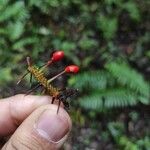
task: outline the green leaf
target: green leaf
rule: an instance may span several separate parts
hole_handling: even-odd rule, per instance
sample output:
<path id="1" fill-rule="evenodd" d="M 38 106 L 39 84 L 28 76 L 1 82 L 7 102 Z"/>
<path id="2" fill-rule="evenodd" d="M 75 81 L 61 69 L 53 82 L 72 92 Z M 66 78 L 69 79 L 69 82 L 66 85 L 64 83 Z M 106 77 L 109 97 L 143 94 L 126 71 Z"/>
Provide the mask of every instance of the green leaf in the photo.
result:
<path id="1" fill-rule="evenodd" d="M 1 73 L 0 78 L 0 85 L 4 85 L 11 81 L 12 81 L 13 78 L 11 73 L 11 69 L 9 68 L 0 68 L 0 75 Z"/>
<path id="2" fill-rule="evenodd" d="M 122 6 L 124 9 L 128 11 L 131 18 L 138 21 L 139 19 L 140 21 L 140 13 L 138 8 L 135 2 L 130 1 L 128 2 L 127 2 L 123 5 Z"/>
<path id="3" fill-rule="evenodd" d="M 118 80 L 118 82 L 124 85 L 125 85 L 133 90 L 133 91 L 138 92 L 143 95 L 147 97 L 149 97 L 150 92 L 149 94 L 150 89 L 148 84 L 147 83 L 143 78 L 143 76 L 132 68 L 127 64 L 122 62 L 110 62 L 112 63 L 107 63 L 105 66 L 105 67 L 112 75 L 114 77 Z"/>
<path id="4" fill-rule="evenodd" d="M 83 97 L 80 99 L 79 100 L 79 104 L 84 108 L 94 110 L 102 110 L 103 108 L 103 104 L 102 97 L 98 94 L 94 95 L 91 95 Z"/>
<path id="5" fill-rule="evenodd" d="M 141 96 L 138 97 L 138 98 L 140 102 L 146 105 L 148 105 L 150 102 L 150 98 L 145 97 Z"/>
<path id="6" fill-rule="evenodd" d="M 5 7 L 6 7 L 9 1 L 10 0 L 0 0 L 0 11 Z"/>
<path id="7" fill-rule="evenodd" d="M 103 96 L 105 100 L 104 105 L 107 108 L 119 107 L 132 106 L 138 103 L 137 96 L 136 94 L 132 93 L 125 89 L 121 89 L 122 88 L 118 89 L 108 90 L 107 91 L 103 93 Z"/>
<path id="8" fill-rule="evenodd" d="M 70 81 L 70 85 L 71 84 L 76 88 L 80 90 L 87 89 L 87 90 L 94 89 L 98 90 L 99 89 L 104 89 L 106 88 L 107 80 L 107 75 L 109 75 L 105 72 L 101 71 L 90 71 L 92 72 L 88 71 L 90 72 L 85 72 L 77 75 L 73 77 L 68 81 Z"/>
<path id="9" fill-rule="evenodd" d="M 129 90 L 119 88 L 117 89 L 110 89 L 102 91 L 97 92 L 93 94 L 86 96 L 83 97 L 79 99 L 79 102 L 81 106 L 87 109 L 91 109 L 100 110 L 119 107 L 132 106 L 136 105 L 138 102 L 137 95 L 129 91 Z"/>
<path id="10" fill-rule="evenodd" d="M 31 44 L 38 42 L 38 38 L 34 37 L 27 37 L 29 38 L 25 38 L 18 41 L 14 43 L 15 44 L 11 47 L 14 49 L 19 49 Z"/>
<path id="11" fill-rule="evenodd" d="M 88 50 L 92 49 L 93 50 L 94 49 L 96 49 L 94 48 L 98 46 L 98 42 L 96 40 L 92 39 L 85 37 L 87 38 L 82 38 L 79 42 L 79 46 L 84 50 Z"/>
<path id="12" fill-rule="evenodd" d="M 13 23 L 9 24 L 10 25 L 6 28 L 8 28 L 7 30 L 8 32 L 8 37 L 9 35 L 10 39 L 15 40 L 17 39 L 23 34 L 24 30 L 24 24 L 21 22 L 17 22 L 15 23 L 11 24 Z"/>
<path id="13" fill-rule="evenodd" d="M 110 18 L 102 15 L 98 17 L 97 20 L 97 24 L 98 28 L 102 30 L 104 38 L 108 40 L 114 38 L 115 35 L 118 27 L 118 22 L 117 18 L 112 18 L 114 17 Z"/>
<path id="14" fill-rule="evenodd" d="M 0 11 L 0 22 L 5 21 L 16 15 L 20 16 L 18 15 L 22 14 L 23 11 L 24 13 L 24 2 L 23 1 L 19 1 L 11 5 L 6 7 L 6 9 Z"/>

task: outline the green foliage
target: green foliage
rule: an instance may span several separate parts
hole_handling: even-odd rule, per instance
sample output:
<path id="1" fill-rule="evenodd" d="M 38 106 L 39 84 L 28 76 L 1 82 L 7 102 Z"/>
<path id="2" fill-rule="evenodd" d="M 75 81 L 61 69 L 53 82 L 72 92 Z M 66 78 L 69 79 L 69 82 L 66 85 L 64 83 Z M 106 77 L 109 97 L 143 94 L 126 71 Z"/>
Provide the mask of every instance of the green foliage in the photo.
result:
<path id="1" fill-rule="evenodd" d="M 80 41 L 79 44 L 80 48 L 84 50 L 87 50 L 92 49 L 96 47 L 97 47 L 98 43 L 93 39 L 87 37 L 83 37 Z"/>
<path id="2" fill-rule="evenodd" d="M 150 103 L 149 86 L 140 73 L 139 73 L 125 63 L 123 62 L 113 62 L 106 64 L 105 71 L 99 71 L 87 72 L 77 75 L 77 76 L 70 79 L 69 83 L 85 93 L 87 95 L 79 98 L 79 102 L 81 106 L 87 109 L 93 109 L 101 111 L 102 110 L 106 108 L 112 108 L 119 107 L 132 106 L 137 104 L 140 102 L 144 104 L 148 104 Z"/>
<path id="3" fill-rule="evenodd" d="M 141 103 L 146 105 L 150 104 L 150 91 L 149 86 L 150 80 L 149 76 L 150 56 L 149 40 L 150 42 L 149 23 L 149 1 L 131 0 L 76 0 L 4 0 L 0 0 L 0 85 L 1 97 L 10 95 L 7 89 L 12 89 L 7 86 L 15 87 L 19 76 L 25 72 L 26 66 L 25 60 L 26 56 L 30 56 L 33 60 L 34 63 L 40 65 L 49 59 L 49 56 L 52 50 L 59 49 L 64 50 L 66 57 L 59 65 L 65 66 L 67 64 L 76 64 L 80 66 L 81 73 L 74 77 L 70 78 L 69 85 L 79 89 L 80 93 L 80 98 L 74 102 L 82 106 L 70 113 L 74 119 L 73 122 L 83 127 L 86 123 L 87 115 L 82 114 L 82 108 L 89 109 L 92 110 L 88 112 L 90 117 L 97 118 L 97 112 L 103 111 L 107 112 L 108 109 L 119 108 L 137 105 Z M 148 135 L 140 139 L 136 139 L 126 136 L 125 133 L 124 125 L 113 122 L 107 126 L 104 122 L 104 126 L 108 128 L 109 134 L 106 130 L 100 139 L 105 138 L 106 142 L 111 135 L 118 149 L 123 149 L 127 150 L 140 148 L 141 149 L 148 149 L 150 146 Z M 138 117 L 136 114 L 132 114 L 133 121 L 136 121 Z M 91 140 L 85 140 L 87 145 L 91 144 Z M 84 149 L 80 144 L 78 149 Z M 115 61 L 113 60 L 125 60 L 123 61 Z M 92 121 L 97 123 L 97 120 Z"/>
<path id="4" fill-rule="evenodd" d="M 89 109 L 100 110 L 100 111 L 106 108 L 112 108 L 119 107 L 132 106 L 136 104 L 137 104 L 138 101 L 136 100 L 137 98 L 135 94 L 130 92 L 125 89 L 111 89 L 113 90 L 107 89 L 109 90 L 101 91 L 99 93 L 88 95 L 90 96 L 84 96 L 84 97 L 79 99 L 80 105 L 85 108 Z"/>
<path id="5" fill-rule="evenodd" d="M 121 148 L 125 150 L 139 150 L 138 146 L 125 136 L 122 135 L 123 129 L 124 131 L 124 126 L 120 123 L 117 122 L 115 123 L 116 122 L 112 122 L 108 124 L 108 128 L 111 134 L 119 146 Z"/>
<path id="6" fill-rule="evenodd" d="M 130 17 L 135 20 L 137 21 L 140 20 L 140 13 L 137 5 L 135 5 L 137 4 L 132 1 L 128 1 L 130 2 L 126 2 L 122 7 L 129 12 Z"/>
<path id="7" fill-rule="evenodd" d="M 16 19 L 21 21 L 22 20 L 27 17 L 27 14 L 24 3 L 23 1 L 19 1 L 17 2 L 16 2 L 13 4 L 7 7 L 6 8 L 6 4 L 5 2 L 5 6 L 1 7 L 0 11 L 1 13 L 0 18 L 0 22 L 3 22 L 8 20 L 9 18 L 11 22 L 12 17 L 14 20 Z M 3 3 L 2 5 L 4 5 Z"/>
<path id="8" fill-rule="evenodd" d="M 130 89 L 134 90 L 147 97 L 149 97 L 149 90 L 150 92 L 149 86 L 144 80 L 142 75 L 138 73 L 127 65 L 128 64 L 123 63 L 119 63 L 113 62 L 115 63 L 110 63 L 106 64 L 106 69 L 111 72 L 111 75 L 117 79 L 119 83 L 123 84 L 121 85 L 126 85 L 131 88 Z"/>
<path id="9" fill-rule="evenodd" d="M 97 20 L 97 26 L 102 30 L 104 38 L 109 39 L 107 40 L 114 38 L 118 27 L 117 20 L 117 18 L 109 18 L 105 16 L 102 16 L 102 15 L 98 17 Z"/>
<path id="10" fill-rule="evenodd" d="M 53 1 L 47 0 L 44 1 L 40 0 L 19 1 L 5 0 L 0 0 L 0 58 L 1 60 L 0 65 L 4 68 L 8 66 L 11 67 L 11 74 L 16 70 L 20 70 L 20 68 L 24 68 L 25 64 L 20 62 L 28 55 L 39 62 L 43 61 L 37 57 L 44 55 L 48 53 L 53 49 L 64 49 L 69 61 L 71 61 L 86 68 L 95 58 L 93 51 L 96 53 L 102 52 L 107 46 L 108 48 L 101 57 L 104 58 L 104 54 L 107 58 L 112 56 L 112 51 L 109 47 L 111 42 L 113 46 L 118 31 L 120 28 L 119 23 L 121 19 L 120 17 L 125 11 L 129 14 L 128 19 L 132 21 L 139 21 L 142 25 L 142 21 L 140 15 L 143 13 L 140 6 L 143 3 L 136 3 L 136 1 L 129 0 L 127 1 L 120 0 L 116 1 L 112 0 L 107 0 L 101 1 L 95 0 L 91 2 L 87 2 L 82 0 L 63 0 L 65 1 L 57 0 Z"/>
<path id="11" fill-rule="evenodd" d="M 100 89 L 104 89 L 106 88 L 107 80 L 107 76 L 108 76 L 106 72 L 102 71 L 92 71 L 90 72 L 85 72 L 81 74 L 79 74 L 69 80 L 69 84 L 72 84 L 73 86 L 81 91 L 85 89 L 87 90 L 85 91 L 93 90 L 91 89 L 95 90 Z M 83 82 L 78 82 L 81 81 Z"/>
<path id="12" fill-rule="evenodd" d="M 0 72 L 1 73 L 0 78 L 0 84 L 4 86 L 5 85 L 7 81 L 9 81 L 13 80 L 12 76 L 11 75 L 11 69 L 9 68 L 0 68 L 1 71 Z"/>
<path id="13" fill-rule="evenodd" d="M 110 122 L 108 125 L 108 129 L 111 135 L 117 144 L 120 149 L 127 150 L 134 150 L 149 149 L 148 145 L 149 146 L 150 145 L 149 138 L 150 137 L 146 136 L 144 138 L 137 140 L 133 138 L 130 138 L 124 135 L 125 127 L 123 123 L 117 122 Z"/>

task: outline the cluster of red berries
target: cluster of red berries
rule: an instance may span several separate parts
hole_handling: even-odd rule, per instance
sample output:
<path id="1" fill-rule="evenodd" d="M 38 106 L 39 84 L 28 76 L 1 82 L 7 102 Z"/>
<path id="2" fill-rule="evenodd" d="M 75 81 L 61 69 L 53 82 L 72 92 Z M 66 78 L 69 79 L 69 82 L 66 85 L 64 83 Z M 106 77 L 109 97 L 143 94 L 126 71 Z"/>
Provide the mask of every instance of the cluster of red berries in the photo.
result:
<path id="1" fill-rule="evenodd" d="M 64 58 L 64 52 L 62 51 L 58 51 L 54 52 L 51 58 L 47 63 L 47 65 L 52 64 L 50 63 L 55 62 L 59 61 Z M 77 73 L 79 71 L 79 67 L 75 65 L 70 65 L 68 66 L 63 70 L 67 73 Z"/>

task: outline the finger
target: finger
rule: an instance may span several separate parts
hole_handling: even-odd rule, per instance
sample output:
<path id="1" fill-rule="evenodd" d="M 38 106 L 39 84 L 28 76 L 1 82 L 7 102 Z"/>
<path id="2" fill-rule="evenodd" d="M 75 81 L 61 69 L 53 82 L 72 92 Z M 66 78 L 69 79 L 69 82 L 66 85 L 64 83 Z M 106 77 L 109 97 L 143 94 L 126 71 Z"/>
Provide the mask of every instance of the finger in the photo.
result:
<path id="1" fill-rule="evenodd" d="M 50 105 L 42 106 L 38 108 L 19 126 L 15 132 L 4 146 L 2 149 L 9 150 L 22 149 L 38 150 L 36 149 L 47 150 L 56 150 L 62 146 L 62 145 L 65 141 L 71 128 L 71 121 L 69 116 L 66 111 L 62 108 L 60 108 L 58 115 L 57 112 L 57 106 L 52 104 Z"/>
<path id="2" fill-rule="evenodd" d="M 32 95 L 25 96 L 20 94 L 12 97 L 0 100 L 0 116 L 1 114 L 0 121 L 0 137 L 6 136 L 13 133 L 22 121 L 38 107 L 42 105 L 46 105 L 50 103 L 51 103 L 51 98 L 47 96 L 30 96 Z"/>

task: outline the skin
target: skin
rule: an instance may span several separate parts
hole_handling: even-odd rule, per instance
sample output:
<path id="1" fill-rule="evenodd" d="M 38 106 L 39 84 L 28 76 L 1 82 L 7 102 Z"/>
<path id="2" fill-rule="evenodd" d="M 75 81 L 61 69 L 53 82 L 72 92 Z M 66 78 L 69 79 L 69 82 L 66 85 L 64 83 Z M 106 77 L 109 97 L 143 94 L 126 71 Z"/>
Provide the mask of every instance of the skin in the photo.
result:
<path id="1" fill-rule="evenodd" d="M 56 113 L 57 109 L 57 105 L 53 104 L 51 104 L 51 98 L 47 96 L 34 96 L 30 95 L 26 96 L 21 94 L 15 96 L 3 99 L 0 100 L 0 115 L 1 113 L 0 122 L 0 143 L 5 142 L 1 146 L 2 150 L 13 150 L 17 149 L 28 150 L 28 149 L 33 150 L 39 149 L 40 150 L 56 150 L 60 148 L 66 140 L 69 133 L 71 129 L 71 120 L 69 116 L 66 111 L 62 108 L 63 106 L 59 109 L 59 111 L 58 116 Z M 38 132 L 41 131 L 36 128 L 40 128 L 36 125 L 43 126 L 47 126 L 42 124 L 39 125 L 39 120 L 44 117 L 40 117 L 42 116 L 46 116 L 47 118 L 46 122 L 47 121 L 48 123 L 49 119 L 53 120 L 51 126 L 48 126 L 49 135 L 45 132 Z M 58 130 L 61 132 L 57 132 L 57 135 L 53 133 L 53 131 L 57 131 Z M 50 139 L 51 136 L 54 140 Z M 50 129 L 51 129 L 52 127 L 52 131 Z M 56 140 L 58 141 L 53 141 Z"/>

